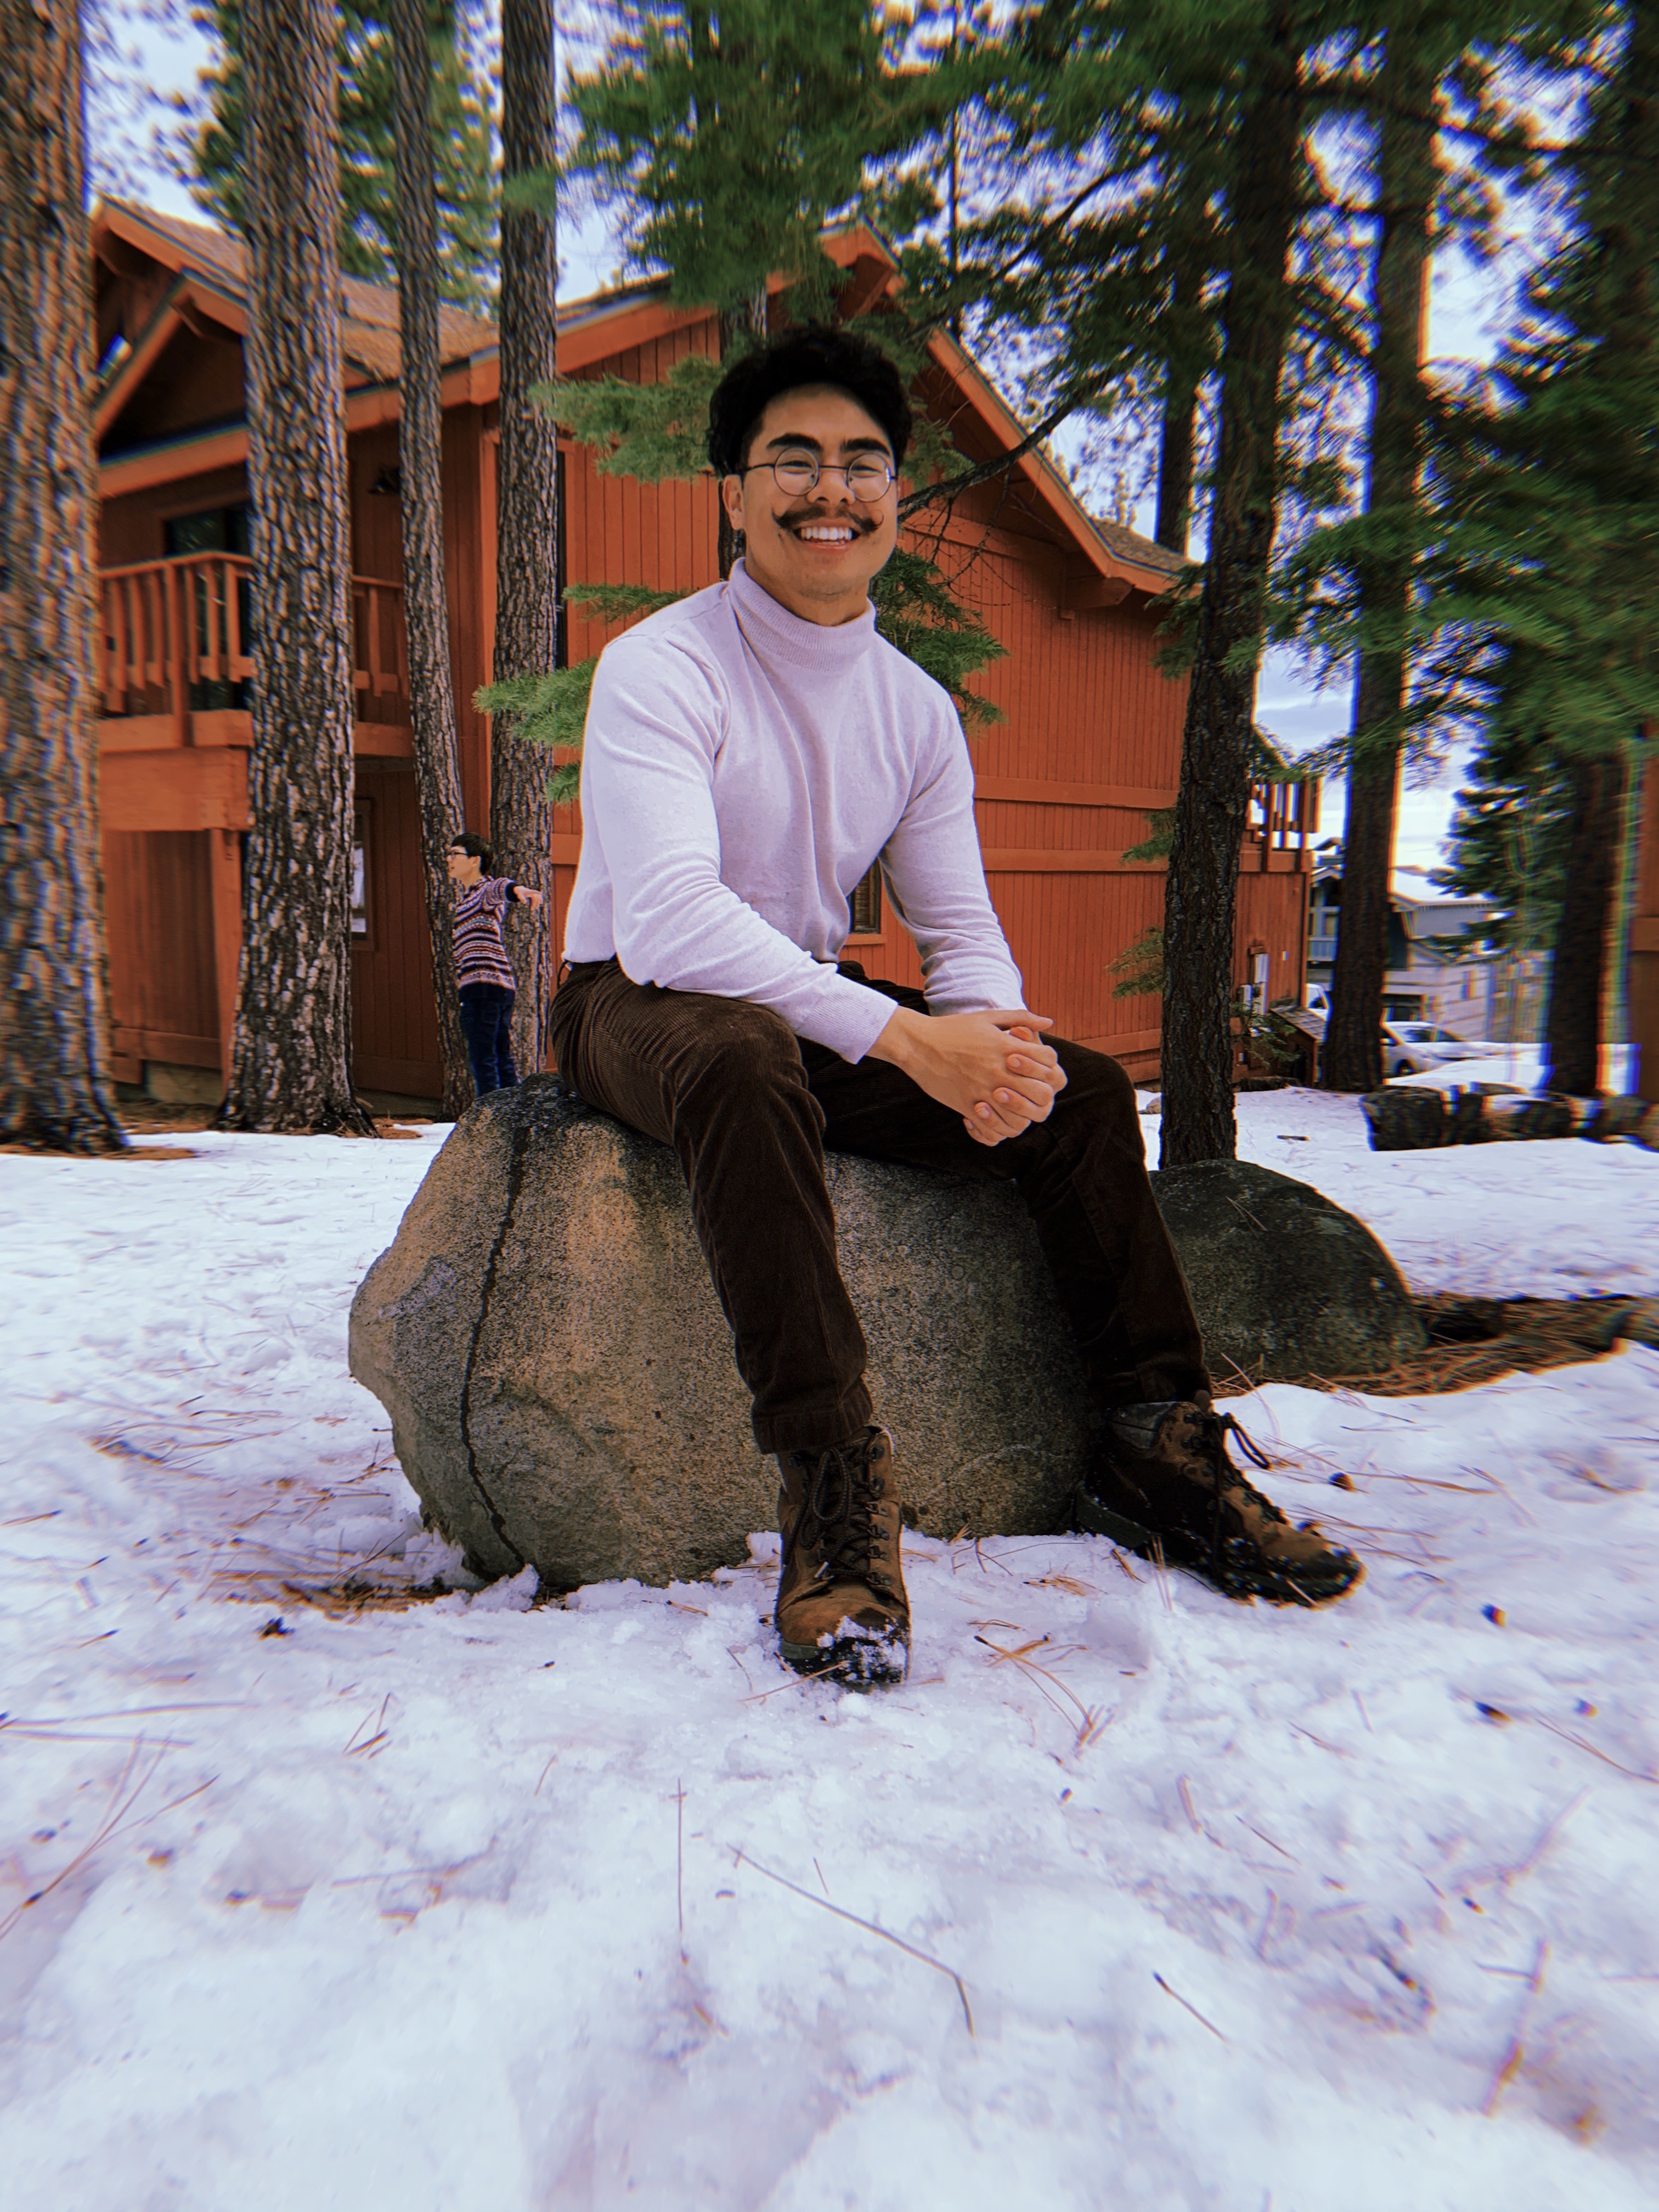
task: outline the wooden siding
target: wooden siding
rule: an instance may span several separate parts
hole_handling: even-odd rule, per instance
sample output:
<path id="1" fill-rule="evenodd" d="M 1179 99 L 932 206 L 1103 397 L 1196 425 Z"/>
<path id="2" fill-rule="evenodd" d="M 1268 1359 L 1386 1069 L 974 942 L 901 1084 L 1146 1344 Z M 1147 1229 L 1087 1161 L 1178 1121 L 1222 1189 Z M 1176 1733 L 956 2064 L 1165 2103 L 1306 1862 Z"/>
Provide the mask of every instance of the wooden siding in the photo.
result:
<path id="1" fill-rule="evenodd" d="M 1297 867 L 1258 872 L 1249 863 L 1261 855 L 1247 848 L 1245 867 L 1239 878 L 1234 981 L 1241 985 L 1254 979 L 1253 957 L 1257 951 L 1265 952 L 1271 961 L 1268 985 L 1270 1000 L 1299 995 L 1305 970 L 1307 917 L 1310 873 Z M 1299 854 L 1272 857 L 1299 860 Z"/>
<path id="2" fill-rule="evenodd" d="M 694 591 L 717 582 L 718 507 L 713 477 L 653 486 L 599 472 L 592 451 L 561 438 L 565 461 L 565 536 L 567 584 L 627 581 L 655 590 Z M 718 347 L 717 327 L 711 318 L 609 357 L 586 374 L 614 374 L 631 382 L 659 381 L 688 355 L 715 356 Z M 580 808 L 574 803 L 554 809 L 554 944 L 562 952 L 565 920 L 580 847 Z M 572 665 L 598 653 L 628 625 L 580 619 L 573 607 L 568 634 L 568 655 Z"/>
<path id="3" fill-rule="evenodd" d="M 210 329 L 194 329 L 181 320 L 137 385 L 103 450 L 111 454 L 188 431 L 202 425 L 240 419 L 245 408 L 241 345 L 235 338 Z"/>
<path id="4" fill-rule="evenodd" d="M 358 1085 L 374 1091 L 428 1098 L 441 1096 L 442 1082 L 432 978 L 432 959 L 421 871 L 418 812 L 413 771 L 405 764 L 358 763 L 356 802 L 364 849 L 368 930 L 355 945 L 352 964 L 354 1075 Z"/>
<path id="5" fill-rule="evenodd" d="M 189 1066 L 217 1066 L 221 1060 L 210 832 L 106 831 L 103 842 L 106 902 L 114 1047 L 119 1079 L 138 1080 L 138 1064 L 146 1060 Z"/>
<path id="6" fill-rule="evenodd" d="M 160 685 L 112 703 L 129 711 L 104 726 L 106 855 L 111 916 L 111 993 L 122 1080 L 140 1080 L 144 1059 L 207 1066 L 221 1057 L 214 982 L 224 965 L 227 915 L 214 909 L 206 837 L 195 837 L 199 885 L 182 888 L 178 832 L 218 824 L 231 831 L 246 827 L 243 757 L 252 735 L 246 712 L 179 714 Z M 354 957 L 354 1030 L 357 1079 L 370 1089 L 430 1097 L 441 1090 L 413 787 L 406 757 L 400 614 L 360 589 L 355 643 L 359 666 L 382 675 L 359 691 L 358 787 L 371 832 L 370 897 L 377 902 L 368 945 Z M 444 453 L 451 636 L 465 794 L 472 823 L 488 820 L 488 721 L 471 706 L 471 693 L 486 678 L 487 635 L 481 613 L 484 538 L 480 520 L 483 412 L 469 406 L 446 414 Z M 100 513 L 99 561 L 106 571 L 163 557 L 167 519 L 246 499 L 246 471 L 236 465 L 106 500 Z M 359 574 L 397 580 L 401 574 L 400 507 L 387 484 L 398 462 L 396 426 L 378 426 L 350 437 L 348 453 L 354 564 Z"/>

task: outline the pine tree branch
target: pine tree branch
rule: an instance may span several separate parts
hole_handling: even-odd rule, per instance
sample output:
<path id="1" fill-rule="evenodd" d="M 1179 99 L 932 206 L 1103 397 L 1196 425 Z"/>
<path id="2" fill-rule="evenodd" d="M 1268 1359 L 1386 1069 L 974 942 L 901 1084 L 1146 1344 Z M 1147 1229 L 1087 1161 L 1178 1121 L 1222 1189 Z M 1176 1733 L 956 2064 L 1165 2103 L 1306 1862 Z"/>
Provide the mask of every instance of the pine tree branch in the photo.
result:
<path id="1" fill-rule="evenodd" d="M 1004 475 L 1041 445 L 1070 415 L 1091 404 L 1100 395 L 1098 388 L 1073 395 L 1054 409 L 1028 435 L 1000 456 L 911 493 L 899 502 L 898 515 L 901 522 L 930 504 L 951 500 L 961 493 Z"/>

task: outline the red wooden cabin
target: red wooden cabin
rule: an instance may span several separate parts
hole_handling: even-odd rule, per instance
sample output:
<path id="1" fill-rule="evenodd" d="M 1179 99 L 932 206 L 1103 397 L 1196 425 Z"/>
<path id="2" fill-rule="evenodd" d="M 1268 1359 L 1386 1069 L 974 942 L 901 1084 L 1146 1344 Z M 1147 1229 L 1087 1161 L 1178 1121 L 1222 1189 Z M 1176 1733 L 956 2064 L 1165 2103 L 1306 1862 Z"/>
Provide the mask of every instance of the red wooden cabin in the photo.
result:
<path id="1" fill-rule="evenodd" d="M 247 311 L 241 246 L 212 229 L 107 202 L 93 224 L 100 356 L 108 364 L 97 410 L 100 483 L 102 813 L 118 1075 L 162 1096 L 216 1096 L 228 1035 L 240 934 L 240 836 L 246 830 L 250 583 L 242 351 Z M 1162 865 L 1125 860 L 1176 785 L 1185 687 L 1157 669 L 1158 599 L 1177 562 L 1128 529 L 1091 519 L 1048 459 L 1034 453 L 929 522 L 920 535 L 964 602 L 1009 650 L 975 681 L 1006 718 L 974 738 L 979 823 L 989 884 L 1033 1006 L 1148 1079 L 1158 1069 L 1158 999 L 1114 1000 L 1109 962 L 1162 916 Z M 394 293 L 348 277 L 341 289 L 353 558 L 360 904 L 354 920 L 354 1073 L 365 1093 L 404 1103 L 437 1097 L 440 1081 L 404 691 L 398 495 L 398 315 Z M 463 787 L 471 825 L 488 823 L 489 728 L 470 702 L 492 665 L 498 363 L 491 326 L 450 309 L 442 315 L 446 543 Z M 598 474 L 586 449 L 563 443 L 565 579 L 696 589 L 716 578 L 714 481 L 650 486 Z M 1236 980 L 1279 996 L 1298 993 L 1304 975 L 1312 791 L 1283 783 L 1258 790 L 1242 856 Z M 559 315 L 561 373 L 656 380 L 687 353 L 716 350 L 714 317 L 670 305 L 662 285 L 642 285 L 581 301 Z M 1022 429 L 963 352 L 944 335 L 933 341 L 923 397 L 968 461 L 992 459 L 1019 442 Z M 851 228 L 827 241 L 864 307 L 896 281 L 891 258 L 869 231 Z M 920 981 L 915 945 L 888 909 L 848 946 L 872 974 Z M 581 836 L 575 807 L 557 811 L 554 925 L 561 928 Z M 570 657 L 594 652 L 611 632 L 573 620 Z"/>

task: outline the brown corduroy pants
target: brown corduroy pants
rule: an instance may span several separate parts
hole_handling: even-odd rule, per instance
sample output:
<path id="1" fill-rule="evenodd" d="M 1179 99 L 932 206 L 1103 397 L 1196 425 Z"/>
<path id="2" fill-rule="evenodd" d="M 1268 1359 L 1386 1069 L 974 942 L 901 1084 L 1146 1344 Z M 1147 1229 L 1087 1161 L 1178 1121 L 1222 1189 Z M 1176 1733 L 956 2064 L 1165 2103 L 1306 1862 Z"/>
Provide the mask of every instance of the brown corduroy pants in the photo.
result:
<path id="1" fill-rule="evenodd" d="M 753 1431 L 763 1452 L 822 1449 L 849 1437 L 872 1419 L 863 1334 L 838 1270 L 835 1219 L 823 1169 L 825 1149 L 1014 1184 L 1030 1213 L 1100 1406 L 1188 1397 L 1208 1387 L 1199 1331 L 1182 1273 L 1149 1187 L 1133 1085 L 1114 1059 L 1049 1036 L 1068 1078 L 1048 1119 L 993 1148 L 976 1145 L 957 1116 L 890 1064 L 869 1058 L 854 1066 L 830 1048 L 798 1038 L 780 1017 L 749 1001 L 637 985 L 613 961 L 572 964 L 555 998 L 550 1028 L 561 1074 L 585 1101 L 675 1149 L 689 1188 L 697 1232 L 735 1340 L 738 1367 L 753 1397 Z M 921 994 L 879 981 L 871 988 L 925 1012 Z M 842 971 L 866 981 L 854 963 Z"/>

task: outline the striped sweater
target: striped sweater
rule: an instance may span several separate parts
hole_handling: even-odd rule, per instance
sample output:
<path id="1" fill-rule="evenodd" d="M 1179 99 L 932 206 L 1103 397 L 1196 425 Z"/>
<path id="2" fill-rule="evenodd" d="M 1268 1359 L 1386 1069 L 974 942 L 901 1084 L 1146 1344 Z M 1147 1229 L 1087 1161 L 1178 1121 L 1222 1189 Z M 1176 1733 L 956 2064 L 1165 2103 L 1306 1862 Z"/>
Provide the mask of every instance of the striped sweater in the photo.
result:
<path id="1" fill-rule="evenodd" d="M 513 879 L 484 877 L 475 885 L 461 890 L 457 897 L 453 931 L 459 985 L 490 984 L 515 991 L 516 979 L 503 947 L 500 922 L 501 911 L 512 898 L 515 886 Z"/>

